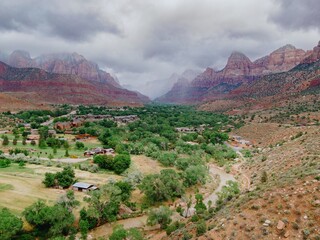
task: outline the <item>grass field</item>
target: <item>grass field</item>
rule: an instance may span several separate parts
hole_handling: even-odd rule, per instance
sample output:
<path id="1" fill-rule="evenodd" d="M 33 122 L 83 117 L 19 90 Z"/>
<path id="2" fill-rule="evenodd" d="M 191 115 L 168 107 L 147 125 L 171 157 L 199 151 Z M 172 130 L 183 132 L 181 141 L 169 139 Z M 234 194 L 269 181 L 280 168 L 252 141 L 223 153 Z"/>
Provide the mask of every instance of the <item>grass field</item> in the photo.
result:
<path id="1" fill-rule="evenodd" d="M 45 188 L 42 182 L 45 172 L 54 172 L 61 171 L 61 168 L 53 167 L 47 167 L 40 165 L 34 165 L 28 164 L 23 168 L 18 166 L 18 164 L 11 164 L 11 166 L 7 168 L 0 168 L 0 207 L 7 207 L 17 214 L 21 214 L 24 209 L 39 199 L 45 200 L 48 204 L 52 204 L 62 195 L 66 193 L 66 190 L 55 189 L 49 188 Z M 104 173 L 92 173 L 79 170 L 75 170 L 77 180 L 99 185 L 106 183 L 111 178 L 117 180 L 121 179 L 122 177 L 117 175 Z M 75 192 L 76 198 L 81 202 L 82 206 L 84 205 L 83 200 L 85 193 Z"/>
<path id="2" fill-rule="evenodd" d="M 50 154 L 55 158 L 61 159 L 66 157 L 65 156 L 66 151 L 62 146 L 59 150 L 58 148 L 57 151 L 54 155 L 53 150 L 53 149 L 49 147 L 45 148 L 40 148 L 36 145 L 32 146 L 28 140 L 26 145 L 22 145 L 22 139 L 21 135 L 16 145 L 13 145 L 12 140 L 13 142 L 14 136 L 13 134 L 5 134 L 9 139 L 9 145 L 6 146 L 0 145 L 0 150 L 7 152 L 11 149 L 19 148 L 20 149 L 24 149 L 28 150 L 30 156 L 39 157 L 43 157 L 48 158 Z M 59 137 L 67 139 L 70 146 L 68 150 L 69 155 L 76 158 L 83 158 L 84 149 L 79 150 L 75 148 L 75 146 L 74 135 L 67 134 L 65 135 L 61 134 L 56 136 Z M 88 139 L 81 141 L 84 143 L 85 147 L 89 149 L 93 148 L 100 147 L 102 146 L 100 142 L 95 138 L 90 138 L 92 139 Z"/>

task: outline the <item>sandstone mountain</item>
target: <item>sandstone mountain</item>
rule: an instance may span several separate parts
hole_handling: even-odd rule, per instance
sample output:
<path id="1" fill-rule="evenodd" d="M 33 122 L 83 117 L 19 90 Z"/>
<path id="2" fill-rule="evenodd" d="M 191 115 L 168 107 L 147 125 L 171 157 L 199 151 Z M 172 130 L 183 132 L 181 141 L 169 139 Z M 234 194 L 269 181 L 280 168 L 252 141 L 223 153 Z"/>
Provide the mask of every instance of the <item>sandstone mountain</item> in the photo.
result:
<path id="1" fill-rule="evenodd" d="M 4 63 L 0 62 L 0 92 L 4 93 L 13 97 L 35 104 L 57 104 L 61 103 L 80 104 L 122 105 L 138 106 L 149 100 L 134 92 L 124 89 L 116 87 L 110 83 L 97 81 L 90 81 L 85 78 L 70 74 L 65 74 L 49 73 L 41 69 L 35 68 L 18 68 L 12 67 Z M 20 62 L 18 63 L 23 63 L 23 58 Z"/>
<path id="2" fill-rule="evenodd" d="M 178 83 L 166 94 L 157 99 L 157 101 L 175 103 L 184 103 L 188 104 L 193 103 L 199 103 L 215 99 L 226 99 L 230 94 L 234 96 L 237 92 L 236 89 L 240 88 L 242 85 L 249 86 L 259 79 L 263 78 L 265 76 L 288 71 L 298 65 L 300 62 L 313 56 L 313 59 L 317 58 L 317 54 L 313 52 L 319 51 L 317 47 L 312 51 L 305 52 L 303 49 L 297 49 L 291 45 L 287 45 L 276 50 L 270 54 L 253 62 L 249 58 L 243 54 L 238 52 L 233 52 L 230 56 L 224 69 L 216 71 L 208 67 L 203 73 L 199 75 L 189 84 L 182 85 Z M 259 91 L 263 91 L 262 87 Z"/>
<path id="3" fill-rule="evenodd" d="M 39 68 L 51 73 L 68 74 L 73 74 L 86 79 L 92 81 L 111 84 L 116 87 L 120 88 L 121 87 L 117 80 L 108 73 L 100 69 L 96 63 L 89 61 L 82 56 L 76 53 L 66 53 L 46 54 L 35 58 L 31 58 L 29 53 L 21 50 L 16 50 L 8 56 L 0 55 L 0 60 L 6 63 L 11 66 L 19 68 Z"/>

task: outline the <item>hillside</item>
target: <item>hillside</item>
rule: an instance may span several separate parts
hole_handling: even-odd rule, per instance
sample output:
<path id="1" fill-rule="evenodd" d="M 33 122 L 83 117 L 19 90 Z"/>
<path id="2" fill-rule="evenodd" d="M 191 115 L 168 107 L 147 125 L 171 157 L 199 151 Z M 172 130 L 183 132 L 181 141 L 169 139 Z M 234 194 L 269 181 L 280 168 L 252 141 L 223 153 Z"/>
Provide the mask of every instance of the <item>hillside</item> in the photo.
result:
<path id="1" fill-rule="evenodd" d="M 81 55 L 77 53 L 60 53 L 44 54 L 39 56 L 35 58 L 31 58 L 29 53 L 25 51 L 20 50 L 16 50 L 7 56 L 0 56 L 0 60 L 6 63 L 11 66 L 19 68 L 39 68 L 51 73 L 67 74 L 71 74 L 76 75 L 87 80 L 96 82 L 107 83 L 119 88 L 121 87 L 117 80 L 108 73 L 100 69 L 98 65 L 93 62 L 88 60 Z"/>
<path id="2" fill-rule="evenodd" d="M 121 105 L 126 105 L 137 106 L 142 105 L 147 99 L 134 92 L 119 88 L 107 83 L 88 81 L 88 80 L 75 75 L 49 73 L 43 70 L 35 68 L 15 68 L 0 62 L 0 91 L 9 95 L 32 103 L 43 104 L 56 104 L 60 103 L 81 104 Z"/>
<path id="3" fill-rule="evenodd" d="M 2 93 L 0 93 L 0 101 L 1 103 L 0 108 L 0 112 L 11 111 L 18 111 L 36 109 L 49 109 L 50 107 L 44 104 L 38 104 L 29 102 L 15 97 L 10 94 L 10 95 Z"/>
<path id="4" fill-rule="evenodd" d="M 291 45 L 287 45 L 280 48 L 268 55 L 252 62 L 249 58 L 242 53 L 238 52 L 233 52 L 230 56 L 224 69 L 220 71 L 216 71 L 209 67 L 201 74 L 196 77 L 191 83 L 183 85 L 176 84 L 169 92 L 157 99 L 157 101 L 162 102 L 189 104 L 209 102 L 209 105 L 216 105 L 219 109 L 219 105 L 228 105 L 228 110 L 242 105 L 249 104 L 259 97 L 273 96 L 278 97 L 285 93 L 289 95 L 306 89 L 313 77 L 318 76 L 317 71 L 313 71 L 307 70 L 305 65 L 312 64 L 317 60 L 315 51 L 317 47 L 312 51 L 306 52 Z M 309 58 L 314 59 L 304 63 L 302 69 L 297 68 L 302 61 Z M 232 100 L 238 98 L 232 103 L 225 103 L 220 101 L 230 99 Z M 292 89 L 292 85 L 296 84 L 299 80 L 299 85 L 296 89 Z M 207 105 L 202 109 L 211 109 Z M 290 80 L 292 76 L 296 81 Z M 211 101 L 219 101 L 215 104 Z M 306 84 L 301 82 L 307 80 Z M 285 78 L 286 82 L 281 80 Z M 258 101 L 262 103 L 265 101 Z"/>

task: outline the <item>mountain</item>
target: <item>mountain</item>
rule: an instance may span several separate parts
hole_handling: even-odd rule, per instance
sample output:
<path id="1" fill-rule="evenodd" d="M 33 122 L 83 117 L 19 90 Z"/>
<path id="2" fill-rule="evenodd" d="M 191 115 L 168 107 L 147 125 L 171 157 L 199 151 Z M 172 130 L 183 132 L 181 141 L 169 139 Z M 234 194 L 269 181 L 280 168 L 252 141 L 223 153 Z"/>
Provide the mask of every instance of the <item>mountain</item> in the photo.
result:
<path id="1" fill-rule="evenodd" d="M 138 106 L 143 104 L 147 99 L 142 97 L 136 93 L 122 88 L 118 88 L 111 84 L 106 82 L 90 81 L 77 75 L 67 74 L 50 73 L 38 68 L 18 68 L 12 67 L 0 61 L 0 92 L 4 93 L 16 98 L 35 104 L 58 104 L 62 103 L 79 104 L 121 105 L 125 105 Z M 22 64 L 25 58 L 21 58 L 18 62 Z"/>
<path id="2" fill-rule="evenodd" d="M 290 70 L 286 72 L 277 73 L 259 76 L 253 81 L 246 82 L 231 90 L 223 95 L 213 95 L 207 94 L 205 99 L 203 99 L 204 103 L 201 104 L 200 108 L 204 110 L 228 110 L 232 113 L 241 111 L 265 109 L 272 107 L 285 105 L 285 103 L 300 101 L 304 101 L 306 95 L 310 95 L 319 96 L 320 92 L 320 56 L 319 51 L 320 49 L 319 44 L 311 51 L 310 51 L 306 58 L 301 61 L 302 62 Z"/>
<path id="3" fill-rule="evenodd" d="M 266 75 L 285 72 L 297 66 L 300 62 L 311 54 L 311 52 L 306 52 L 301 49 L 297 49 L 291 45 L 287 45 L 274 51 L 268 55 L 252 62 L 247 56 L 239 52 L 233 52 L 228 59 L 226 66 L 221 71 L 216 71 L 209 67 L 202 73 L 192 80 L 190 84 L 182 85 L 178 83 L 167 93 L 156 100 L 160 102 L 188 104 L 193 103 L 198 103 L 212 99 L 223 99 L 225 95 L 245 84 L 249 84 L 255 81 L 259 78 Z"/>
<path id="4" fill-rule="evenodd" d="M 21 50 L 17 50 L 12 52 L 9 56 L 0 58 L 6 63 L 11 66 L 19 68 L 39 68 L 51 73 L 68 74 L 73 74 L 86 79 L 92 81 L 111 84 L 116 87 L 121 88 L 121 87 L 118 81 L 108 73 L 100 69 L 96 63 L 89 61 L 82 56 L 76 53 L 60 53 L 48 54 L 42 55 L 33 59 L 31 58 L 29 53 Z"/>
<path id="5" fill-rule="evenodd" d="M 127 88 L 132 90 L 133 89 L 139 89 L 141 92 L 146 94 L 152 98 L 156 98 L 164 94 L 170 90 L 176 82 L 189 82 L 197 76 L 200 72 L 195 70 L 187 69 L 182 74 L 174 73 L 169 77 L 168 78 L 164 78 L 158 79 L 151 81 L 149 81 L 140 85 L 130 86 L 124 86 Z"/>

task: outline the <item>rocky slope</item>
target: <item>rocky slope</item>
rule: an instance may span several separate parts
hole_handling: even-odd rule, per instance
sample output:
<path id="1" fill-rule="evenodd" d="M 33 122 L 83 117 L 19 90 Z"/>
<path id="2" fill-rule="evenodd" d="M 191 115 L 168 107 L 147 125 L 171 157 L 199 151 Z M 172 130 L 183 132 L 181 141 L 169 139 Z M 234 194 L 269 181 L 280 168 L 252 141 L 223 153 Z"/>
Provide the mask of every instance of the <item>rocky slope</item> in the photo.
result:
<path id="1" fill-rule="evenodd" d="M 73 74 L 86 79 L 97 82 L 108 83 L 119 88 L 121 87 L 117 80 L 108 73 L 100 69 L 96 63 L 89 61 L 82 56 L 76 53 L 64 53 L 50 54 L 42 55 L 33 59 L 31 58 L 29 53 L 21 50 L 16 50 L 6 57 L 3 55 L 0 59 L 11 66 L 19 68 L 26 68 L 30 67 L 35 68 L 39 68 L 51 73 L 69 74 Z"/>
<path id="2" fill-rule="evenodd" d="M 118 88 L 109 83 L 96 81 L 90 81 L 77 75 L 65 74 L 49 73 L 41 69 L 35 68 L 14 68 L 4 63 L 0 62 L 0 91 L 16 98 L 24 100 L 31 103 L 42 104 L 56 104 L 60 103 L 81 104 L 121 105 L 126 105 L 137 106 L 148 100 L 141 97 L 137 93 L 120 88 Z"/>
<path id="3" fill-rule="evenodd" d="M 262 77 L 268 75 L 276 73 L 285 72 L 295 67 L 304 59 L 308 56 L 313 56 L 312 52 L 298 49 L 291 45 L 287 45 L 280 48 L 268 55 L 253 62 L 248 57 L 241 53 L 237 52 L 233 52 L 230 56 L 224 69 L 220 71 L 215 71 L 211 68 L 207 68 L 203 73 L 199 75 L 189 84 L 181 86 L 179 83 L 176 85 L 166 94 L 157 99 L 158 101 L 163 102 L 186 103 L 198 103 L 212 99 L 223 99 L 231 92 L 237 89 L 244 84 L 251 84 Z"/>

